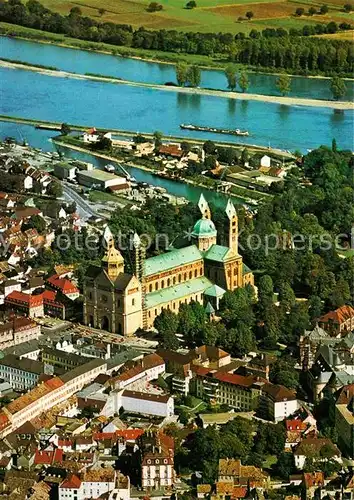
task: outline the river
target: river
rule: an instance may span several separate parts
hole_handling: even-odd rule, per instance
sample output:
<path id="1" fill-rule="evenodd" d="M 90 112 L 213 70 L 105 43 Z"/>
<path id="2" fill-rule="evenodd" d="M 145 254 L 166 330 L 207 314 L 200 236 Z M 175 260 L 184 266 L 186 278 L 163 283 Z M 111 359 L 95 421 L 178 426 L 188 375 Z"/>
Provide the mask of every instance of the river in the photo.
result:
<path id="1" fill-rule="evenodd" d="M 0 114 L 100 127 L 122 129 L 143 133 L 158 130 L 162 131 L 165 137 L 172 135 L 224 140 L 228 137 L 231 142 L 277 147 L 286 150 L 300 150 L 305 152 L 322 144 L 330 145 L 334 137 L 341 148 L 352 148 L 353 112 L 303 106 L 282 105 L 273 103 L 253 101 L 241 101 L 214 96 L 190 94 L 119 84 L 50 76 L 25 70 L 0 68 Z M 249 130 L 250 136 L 245 138 L 184 130 L 180 130 L 180 123 L 194 123 L 202 125 L 210 125 L 220 128 L 240 128 Z"/>
<path id="2" fill-rule="evenodd" d="M 169 81 L 175 81 L 175 71 L 173 65 L 148 62 L 127 58 L 68 48 L 16 39 L 1 37 L 0 42 L 0 57 L 48 66 L 54 66 L 58 69 L 84 74 L 91 73 L 117 77 L 126 80 L 141 82 L 163 84 Z M 316 78 L 292 77 L 290 97 L 296 97 L 320 99 L 331 100 L 330 83 L 329 79 Z M 248 92 L 265 95 L 279 95 L 276 88 L 276 75 L 249 73 L 250 85 Z M 202 70 L 201 87 L 227 90 L 227 84 L 224 72 L 216 70 Z M 347 93 L 343 100 L 351 101 L 354 97 L 354 81 L 346 81 Z"/>

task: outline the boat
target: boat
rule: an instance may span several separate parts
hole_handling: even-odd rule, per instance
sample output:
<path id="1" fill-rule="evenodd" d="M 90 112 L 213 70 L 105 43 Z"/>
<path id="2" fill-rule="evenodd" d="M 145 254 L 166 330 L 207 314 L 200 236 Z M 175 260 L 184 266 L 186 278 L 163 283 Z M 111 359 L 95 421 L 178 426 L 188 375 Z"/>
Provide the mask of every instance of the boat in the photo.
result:
<path id="1" fill-rule="evenodd" d="M 241 130 L 237 128 L 235 129 L 223 129 L 214 127 L 200 126 L 195 125 L 191 124 L 180 124 L 181 129 L 197 131 L 216 133 L 223 134 L 241 136 L 249 136 L 249 132 L 246 130 Z"/>
<path id="2" fill-rule="evenodd" d="M 114 165 L 110 164 L 108 164 L 104 166 L 104 168 L 107 172 L 111 172 L 111 173 L 115 171 L 115 169 Z"/>

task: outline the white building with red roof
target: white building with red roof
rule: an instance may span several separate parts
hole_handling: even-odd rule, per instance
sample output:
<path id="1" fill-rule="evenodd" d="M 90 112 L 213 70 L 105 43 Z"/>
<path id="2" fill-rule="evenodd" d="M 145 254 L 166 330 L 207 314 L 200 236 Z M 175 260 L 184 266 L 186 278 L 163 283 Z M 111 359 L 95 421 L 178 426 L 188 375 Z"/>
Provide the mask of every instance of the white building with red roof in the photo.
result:
<path id="1" fill-rule="evenodd" d="M 122 475 L 118 472 L 112 469 L 105 468 L 96 470 L 91 469 L 79 474 L 71 474 L 60 484 L 58 492 L 59 496 L 59 500 L 83 500 L 91 498 L 93 499 L 106 498 L 118 498 L 121 500 L 130 500 L 130 485 L 129 478 Z"/>
<path id="2" fill-rule="evenodd" d="M 66 278 L 62 278 L 56 274 L 47 279 L 47 283 L 53 288 L 58 291 L 59 291 L 72 300 L 78 299 L 79 295 L 79 289 L 70 280 Z"/>

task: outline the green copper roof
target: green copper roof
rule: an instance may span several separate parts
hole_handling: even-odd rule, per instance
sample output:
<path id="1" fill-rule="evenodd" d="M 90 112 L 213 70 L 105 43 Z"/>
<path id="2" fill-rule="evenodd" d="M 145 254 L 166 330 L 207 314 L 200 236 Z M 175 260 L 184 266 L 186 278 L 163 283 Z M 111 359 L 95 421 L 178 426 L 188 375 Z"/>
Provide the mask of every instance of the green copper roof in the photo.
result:
<path id="1" fill-rule="evenodd" d="M 212 283 L 205 277 L 201 277 L 199 278 L 193 279 L 183 283 L 167 288 L 154 292 L 148 293 L 146 296 L 146 307 L 151 308 L 168 303 L 175 300 L 179 300 L 185 297 L 189 296 L 193 294 L 204 293 L 205 290 L 211 287 Z"/>
<path id="2" fill-rule="evenodd" d="M 222 262 L 226 260 L 228 256 L 230 249 L 227 247 L 215 244 L 210 247 L 206 252 L 204 256 L 204 258 L 210 260 L 220 262 Z"/>
<path id="3" fill-rule="evenodd" d="M 149 276 L 169 270 L 178 267 L 178 266 L 188 264 L 202 259 L 203 257 L 200 251 L 195 245 L 193 245 L 180 249 L 176 249 L 154 257 L 148 258 L 145 263 L 145 268 L 144 272 L 145 276 Z"/>
<path id="4" fill-rule="evenodd" d="M 217 285 L 212 285 L 212 286 L 206 289 L 205 292 L 204 292 L 206 296 L 221 298 L 226 292 L 225 290 Z"/>
<path id="5" fill-rule="evenodd" d="M 199 219 L 193 227 L 192 236 L 199 237 L 213 237 L 217 235 L 217 232 L 214 224 L 211 220 L 207 219 Z"/>
<path id="6" fill-rule="evenodd" d="M 205 312 L 208 314 L 214 314 L 215 312 L 215 310 L 209 301 L 207 305 L 205 308 Z"/>
<path id="7" fill-rule="evenodd" d="M 246 274 L 250 273 L 252 272 L 250 268 L 247 265 L 243 263 L 243 267 L 242 269 L 243 275 Z"/>

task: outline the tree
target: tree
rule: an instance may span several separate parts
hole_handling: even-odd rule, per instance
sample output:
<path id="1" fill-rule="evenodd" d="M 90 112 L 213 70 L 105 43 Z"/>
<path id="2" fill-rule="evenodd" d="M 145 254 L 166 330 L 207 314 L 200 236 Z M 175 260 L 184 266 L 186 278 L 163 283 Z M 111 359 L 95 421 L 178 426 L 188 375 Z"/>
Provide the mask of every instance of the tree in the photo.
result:
<path id="1" fill-rule="evenodd" d="M 252 11 L 248 11 L 247 13 L 246 11 L 246 16 L 248 20 L 250 20 L 254 17 L 254 13 Z"/>
<path id="2" fill-rule="evenodd" d="M 243 72 L 240 74 L 239 81 L 239 85 L 242 91 L 242 92 L 246 92 L 248 90 L 249 84 L 249 79 L 247 73 Z"/>
<path id="3" fill-rule="evenodd" d="M 175 350 L 179 347 L 179 343 L 178 339 L 176 335 L 178 327 L 178 316 L 171 311 L 167 309 L 163 309 L 161 313 L 155 318 L 154 325 L 161 337 L 163 346 L 167 349 Z"/>
<path id="4" fill-rule="evenodd" d="M 162 143 L 162 139 L 163 135 L 162 132 L 159 131 L 155 131 L 153 134 L 155 146 L 156 149 L 159 149 L 161 147 Z"/>
<path id="5" fill-rule="evenodd" d="M 24 230 L 33 228 L 37 230 L 39 234 L 43 234 L 45 232 L 47 225 L 43 217 L 42 217 L 38 215 L 32 215 L 29 220 L 23 224 L 22 228 Z"/>
<path id="6" fill-rule="evenodd" d="M 338 100 L 346 94 L 347 88 L 345 82 L 342 78 L 336 76 L 331 79 L 330 87 L 334 100 Z"/>
<path id="7" fill-rule="evenodd" d="M 203 149 L 206 154 L 208 155 L 210 154 L 214 154 L 216 151 L 216 145 L 213 141 L 207 140 L 203 145 Z"/>
<path id="8" fill-rule="evenodd" d="M 196 0 L 190 0 L 186 5 L 186 7 L 184 8 L 188 9 L 192 9 L 196 7 L 197 7 L 197 5 L 195 1 Z"/>
<path id="9" fill-rule="evenodd" d="M 232 91 L 234 91 L 236 87 L 237 82 L 236 69 L 236 68 L 232 63 L 225 68 L 225 73 L 227 80 L 228 84 L 228 88 Z"/>
<path id="10" fill-rule="evenodd" d="M 291 79 L 289 75 L 283 74 L 279 76 L 276 82 L 276 85 L 278 89 L 281 93 L 284 96 L 290 92 L 291 88 Z"/>
<path id="11" fill-rule="evenodd" d="M 325 5 L 322 5 L 320 9 L 320 13 L 323 14 L 323 15 L 328 13 L 329 12 L 329 8 L 328 5 L 324 4 Z"/>
<path id="12" fill-rule="evenodd" d="M 311 321 L 313 321 L 320 317 L 322 313 L 323 308 L 321 298 L 315 295 L 311 295 L 308 300 L 309 312 L 310 317 Z"/>
<path id="13" fill-rule="evenodd" d="M 295 471 L 295 464 L 294 457 L 293 453 L 283 452 L 279 455 L 277 462 L 275 466 L 277 474 L 283 479 L 288 480 L 290 475 L 294 473 Z"/>
<path id="14" fill-rule="evenodd" d="M 103 8 L 99 8 L 99 10 L 98 11 L 101 17 L 105 14 L 106 10 Z"/>
<path id="15" fill-rule="evenodd" d="M 350 12 L 354 10 L 354 8 L 353 4 L 348 3 L 344 5 L 344 8 L 345 12 L 349 13 Z"/>
<path id="16" fill-rule="evenodd" d="M 206 156 L 204 161 L 204 165 L 207 170 L 211 170 L 215 169 L 216 165 L 216 157 L 211 155 L 207 155 L 209 156 Z"/>
<path id="17" fill-rule="evenodd" d="M 147 10 L 149 12 L 154 12 L 161 11 L 163 8 L 164 7 L 160 4 L 156 2 L 152 2 L 148 5 Z"/>
<path id="18" fill-rule="evenodd" d="M 94 144 L 94 149 L 110 151 L 112 150 L 112 140 L 107 137 L 105 137 L 102 135 L 99 140 L 95 143 Z"/>
<path id="19" fill-rule="evenodd" d="M 201 78 L 201 72 L 200 68 L 196 65 L 191 65 L 188 70 L 187 77 L 188 82 L 191 87 L 198 87 L 200 86 Z"/>
<path id="20" fill-rule="evenodd" d="M 299 385 L 299 373 L 295 370 L 293 361 L 288 358 L 279 358 L 276 363 L 272 366 L 270 374 L 270 379 L 272 383 L 282 385 L 286 387 L 291 390 L 297 389 Z"/>
<path id="21" fill-rule="evenodd" d="M 68 135 L 71 133 L 71 130 L 68 124 L 64 123 L 62 123 L 61 128 L 61 135 L 67 136 Z"/>
<path id="22" fill-rule="evenodd" d="M 250 159 L 249 153 L 247 148 L 245 148 L 242 150 L 241 157 L 241 161 L 242 165 L 245 165 L 248 161 L 249 163 L 249 157 Z"/>
<path id="23" fill-rule="evenodd" d="M 337 143 L 335 138 L 333 138 L 332 141 L 332 152 L 336 153 L 337 151 Z"/>
<path id="24" fill-rule="evenodd" d="M 179 86 L 185 86 L 187 82 L 188 78 L 188 65 L 182 62 L 180 62 L 175 66 L 176 76 L 177 82 Z"/>
<path id="25" fill-rule="evenodd" d="M 180 145 L 181 148 L 184 154 L 187 154 L 191 149 L 191 144 L 189 142 L 183 141 L 182 141 Z"/>
<path id="26" fill-rule="evenodd" d="M 52 196 L 56 198 L 60 198 L 62 196 L 63 192 L 61 183 L 57 181 L 53 181 L 48 185 L 47 190 L 47 194 Z"/>
<path id="27" fill-rule="evenodd" d="M 305 9 L 300 7 L 298 8 L 297 8 L 295 12 L 296 16 L 301 17 L 303 14 L 304 16 Z"/>
<path id="28" fill-rule="evenodd" d="M 285 282 L 282 282 L 279 288 L 279 301 L 282 308 L 287 312 L 289 312 L 291 308 L 295 303 L 296 299 L 295 294 L 289 283 Z"/>
<path id="29" fill-rule="evenodd" d="M 312 7 L 309 8 L 308 13 L 311 16 L 315 15 L 317 13 L 317 9 L 316 8 L 312 6 Z"/>
<path id="30" fill-rule="evenodd" d="M 70 12 L 70 16 L 81 16 L 82 14 L 82 12 L 80 8 L 81 7 L 75 6 L 71 8 Z"/>

